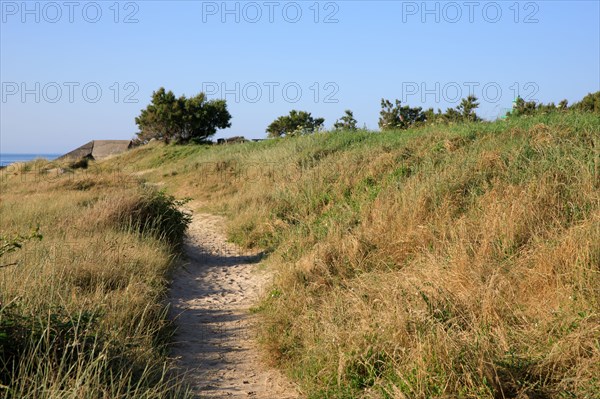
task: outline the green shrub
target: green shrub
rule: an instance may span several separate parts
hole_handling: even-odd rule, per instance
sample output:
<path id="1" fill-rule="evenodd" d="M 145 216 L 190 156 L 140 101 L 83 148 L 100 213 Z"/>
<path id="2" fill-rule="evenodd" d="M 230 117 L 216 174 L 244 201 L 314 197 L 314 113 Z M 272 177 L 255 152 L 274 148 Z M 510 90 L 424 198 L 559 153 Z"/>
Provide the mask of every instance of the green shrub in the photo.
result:
<path id="1" fill-rule="evenodd" d="M 147 189 L 139 200 L 134 203 L 132 208 L 126 213 L 122 215 L 121 222 L 142 234 L 149 234 L 165 240 L 175 247 L 179 247 L 183 240 L 187 227 L 191 221 L 191 216 L 180 208 L 188 201 L 184 200 L 178 200 L 162 191 L 158 191 L 151 189 Z"/>

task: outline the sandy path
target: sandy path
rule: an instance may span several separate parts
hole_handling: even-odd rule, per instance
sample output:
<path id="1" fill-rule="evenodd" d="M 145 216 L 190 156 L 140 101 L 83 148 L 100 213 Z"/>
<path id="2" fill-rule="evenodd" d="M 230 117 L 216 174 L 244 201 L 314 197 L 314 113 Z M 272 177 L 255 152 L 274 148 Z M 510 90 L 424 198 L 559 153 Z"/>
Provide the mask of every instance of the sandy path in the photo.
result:
<path id="1" fill-rule="evenodd" d="M 187 259 L 175 274 L 171 290 L 172 313 L 178 328 L 172 353 L 177 359 L 182 370 L 186 372 L 196 395 L 201 398 L 299 398 L 295 388 L 278 372 L 265 366 L 261 360 L 255 339 L 254 318 L 249 312 L 250 307 L 254 306 L 268 278 L 265 272 L 258 271 L 256 265 L 260 258 L 258 254 L 245 253 L 237 246 L 227 242 L 219 227 L 223 225 L 223 219 L 215 215 L 197 214 L 190 225 L 185 245 Z"/>

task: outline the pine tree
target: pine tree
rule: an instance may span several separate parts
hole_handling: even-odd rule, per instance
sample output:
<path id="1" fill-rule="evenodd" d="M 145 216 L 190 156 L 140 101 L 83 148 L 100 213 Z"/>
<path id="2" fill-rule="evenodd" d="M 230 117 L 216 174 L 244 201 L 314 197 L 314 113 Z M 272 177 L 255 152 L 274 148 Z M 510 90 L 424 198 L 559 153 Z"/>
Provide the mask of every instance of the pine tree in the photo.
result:
<path id="1" fill-rule="evenodd" d="M 352 131 L 357 130 L 357 122 L 353 115 L 353 112 L 350 110 L 345 110 L 345 115 L 343 116 L 334 123 L 334 129 L 337 130 L 350 130 Z"/>
<path id="2" fill-rule="evenodd" d="M 461 103 L 457 106 L 457 110 L 461 115 L 463 121 L 468 121 L 472 122 L 482 120 L 476 115 L 475 111 L 479 106 L 477 99 L 474 95 L 469 95 L 466 99 L 462 99 Z"/>

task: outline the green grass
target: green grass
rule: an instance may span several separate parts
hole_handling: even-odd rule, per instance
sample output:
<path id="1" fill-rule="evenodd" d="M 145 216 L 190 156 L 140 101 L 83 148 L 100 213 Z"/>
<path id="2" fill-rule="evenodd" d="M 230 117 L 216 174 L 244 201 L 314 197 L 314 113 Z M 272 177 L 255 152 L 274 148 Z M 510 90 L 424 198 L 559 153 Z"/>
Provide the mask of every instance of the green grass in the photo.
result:
<path id="1" fill-rule="evenodd" d="M 273 285 L 253 311 L 263 319 L 262 343 L 271 360 L 300 384 L 308 398 L 423 398 L 446 397 L 469 398 L 590 398 L 599 396 L 600 332 L 600 241 L 600 122 L 594 114 L 557 113 L 492 122 L 438 126 L 395 132 L 336 132 L 224 146 L 151 144 L 76 173 L 116 174 L 166 188 L 165 199 L 192 197 L 195 208 L 227 215 L 229 238 L 243 246 L 264 248 L 269 255 L 263 264 L 275 275 Z M 126 215 L 143 215 L 143 195 L 131 204 L 125 194 L 106 194 L 106 183 L 96 184 L 93 176 L 69 184 L 71 206 L 91 212 L 89 216 L 111 231 L 124 219 L 98 211 L 105 201 L 115 201 Z M 40 221 L 65 229 L 65 207 L 51 200 L 45 209 L 37 206 L 25 211 L 16 199 L 24 190 L 13 187 L 14 199 L 2 203 L 2 212 L 18 220 Z M 139 234 L 140 228 L 119 229 L 113 234 L 148 245 L 135 252 L 139 257 L 168 243 L 155 234 Z M 109 274 L 85 280 L 86 272 L 69 281 L 101 281 L 103 289 L 124 290 Z M 152 281 L 150 287 L 163 287 L 164 270 L 163 266 L 137 274 Z M 146 226 L 140 217 L 126 226 Z"/>
<path id="2" fill-rule="evenodd" d="M 256 309 L 264 320 L 263 343 L 274 361 L 300 383 L 309 397 L 345 398 L 438 397 L 594 397 L 599 394 L 596 375 L 600 373 L 599 280 L 600 249 L 599 176 L 600 123 L 596 115 L 569 112 L 483 123 L 423 128 L 399 132 L 339 132 L 226 146 L 198 147 L 157 146 L 138 150 L 122 157 L 117 164 L 143 171 L 146 180 L 164 183 L 171 192 L 199 200 L 203 209 L 228 215 L 230 238 L 243 245 L 263 247 L 271 254 L 265 263 L 276 275 L 274 286 Z M 160 170 L 151 169 L 167 158 Z"/>

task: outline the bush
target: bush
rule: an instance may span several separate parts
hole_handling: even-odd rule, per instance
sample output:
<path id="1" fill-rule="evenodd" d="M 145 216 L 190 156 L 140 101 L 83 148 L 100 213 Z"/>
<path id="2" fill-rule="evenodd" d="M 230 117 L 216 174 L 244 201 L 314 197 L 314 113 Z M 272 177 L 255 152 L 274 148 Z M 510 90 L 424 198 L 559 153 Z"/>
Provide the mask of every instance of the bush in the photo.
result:
<path id="1" fill-rule="evenodd" d="M 552 102 L 546 104 L 533 101 L 525 101 L 523 98 L 519 97 L 514 101 L 512 109 L 505 116 L 510 117 L 531 116 L 535 115 L 569 111 L 574 111 L 594 113 L 600 113 L 600 90 L 599 92 L 591 93 L 585 96 L 581 101 L 576 103 L 569 107 L 567 99 L 561 100 L 557 106 Z"/>
<path id="2" fill-rule="evenodd" d="M 183 240 L 187 227 L 191 221 L 191 215 L 180 209 L 188 200 L 178 200 L 162 191 L 157 191 L 153 189 L 146 189 L 139 198 L 134 201 L 129 203 L 125 208 L 117 209 L 115 217 L 120 225 L 134 230 L 144 235 L 148 234 L 164 240 L 176 248 L 180 246 Z"/>

